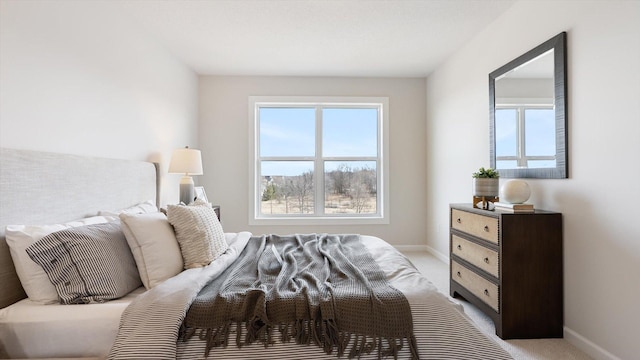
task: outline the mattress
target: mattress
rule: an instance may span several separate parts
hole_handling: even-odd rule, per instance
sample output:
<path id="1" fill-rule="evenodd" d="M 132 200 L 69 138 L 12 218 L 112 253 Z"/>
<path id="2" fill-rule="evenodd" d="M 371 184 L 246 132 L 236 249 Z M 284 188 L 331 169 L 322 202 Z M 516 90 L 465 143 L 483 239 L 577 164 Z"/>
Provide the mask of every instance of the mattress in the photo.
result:
<path id="1" fill-rule="evenodd" d="M 25 299 L 0 310 L 0 344 L 4 349 L 0 351 L 0 355 L 16 358 L 61 357 L 106 357 L 117 334 L 120 317 L 125 308 L 140 294 L 145 292 L 145 287 L 140 287 L 122 298 L 100 304 L 66 305 L 54 304 L 44 305 Z"/>

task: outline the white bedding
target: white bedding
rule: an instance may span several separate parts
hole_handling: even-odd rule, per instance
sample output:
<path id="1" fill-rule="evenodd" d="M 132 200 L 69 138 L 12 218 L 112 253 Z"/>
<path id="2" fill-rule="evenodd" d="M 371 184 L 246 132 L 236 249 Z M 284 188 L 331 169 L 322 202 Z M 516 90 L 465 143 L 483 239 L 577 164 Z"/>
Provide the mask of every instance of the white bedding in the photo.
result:
<path id="1" fill-rule="evenodd" d="M 0 309 L 0 339 L 6 355 L 16 358 L 59 357 L 106 357 L 117 334 L 120 317 L 125 308 L 140 294 L 146 291 L 144 287 L 140 287 L 124 297 L 101 304 L 65 305 L 55 304 L 45 305 L 34 302 L 28 299 L 24 299 L 8 307 Z"/>

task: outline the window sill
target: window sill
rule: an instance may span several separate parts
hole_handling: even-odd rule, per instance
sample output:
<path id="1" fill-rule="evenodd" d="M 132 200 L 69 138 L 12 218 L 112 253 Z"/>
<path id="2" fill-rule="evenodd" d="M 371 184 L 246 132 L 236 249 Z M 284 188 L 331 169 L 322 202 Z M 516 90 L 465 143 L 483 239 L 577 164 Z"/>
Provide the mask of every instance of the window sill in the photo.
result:
<path id="1" fill-rule="evenodd" d="M 283 217 L 279 218 L 249 218 L 249 225 L 357 225 L 380 224 L 389 224 L 390 222 L 388 217 L 365 217 L 367 218 L 359 217 Z"/>

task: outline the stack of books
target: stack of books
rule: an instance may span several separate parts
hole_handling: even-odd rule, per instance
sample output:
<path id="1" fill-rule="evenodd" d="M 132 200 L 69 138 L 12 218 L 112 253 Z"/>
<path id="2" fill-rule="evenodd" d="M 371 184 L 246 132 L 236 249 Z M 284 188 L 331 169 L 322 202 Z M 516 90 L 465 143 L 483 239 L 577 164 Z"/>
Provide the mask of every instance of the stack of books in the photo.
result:
<path id="1" fill-rule="evenodd" d="M 523 203 L 519 204 L 515 204 L 500 202 L 495 202 L 494 205 L 495 205 L 495 209 L 504 211 L 519 212 L 531 212 L 531 213 L 535 212 L 535 210 L 533 204 Z"/>

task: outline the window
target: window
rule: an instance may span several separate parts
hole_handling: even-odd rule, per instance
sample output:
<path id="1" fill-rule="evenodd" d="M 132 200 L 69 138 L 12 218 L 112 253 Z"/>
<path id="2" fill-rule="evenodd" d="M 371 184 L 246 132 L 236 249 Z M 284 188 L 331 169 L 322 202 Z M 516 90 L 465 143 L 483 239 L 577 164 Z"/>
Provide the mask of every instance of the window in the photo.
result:
<path id="1" fill-rule="evenodd" d="M 252 139 L 250 157 L 252 183 L 250 194 L 250 224 L 309 224 L 388 223 L 388 175 L 386 162 L 388 150 L 388 98 L 249 97 L 250 126 Z"/>
<path id="2" fill-rule="evenodd" d="M 501 169 L 526 168 L 556 168 L 556 149 L 555 136 L 549 136 L 544 134 L 555 134 L 555 112 L 553 106 L 496 106 L 495 115 L 496 129 L 501 129 L 496 134 L 496 168 Z"/>

